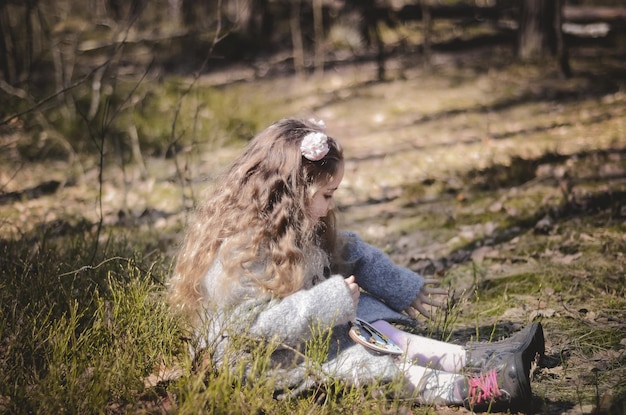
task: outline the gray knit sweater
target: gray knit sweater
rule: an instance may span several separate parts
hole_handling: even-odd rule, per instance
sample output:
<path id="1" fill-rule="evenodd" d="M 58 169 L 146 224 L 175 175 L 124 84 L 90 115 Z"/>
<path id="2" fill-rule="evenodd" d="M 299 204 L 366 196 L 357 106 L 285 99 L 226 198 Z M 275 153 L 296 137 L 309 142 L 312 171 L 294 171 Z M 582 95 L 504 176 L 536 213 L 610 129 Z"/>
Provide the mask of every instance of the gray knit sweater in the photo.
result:
<path id="1" fill-rule="evenodd" d="M 207 315 L 207 323 L 199 334 L 203 345 L 209 348 L 215 364 L 233 363 L 234 355 L 228 346 L 234 333 L 244 333 L 248 337 L 280 345 L 271 355 L 272 371 L 276 382 L 276 389 L 285 393 L 297 393 L 318 383 L 336 379 L 355 384 L 387 383 L 402 374 L 392 357 L 375 353 L 353 342 L 348 335 L 349 322 L 357 317 L 370 322 L 381 320 L 406 324 L 415 324 L 414 320 L 400 312 L 409 306 L 422 288 L 424 280 L 421 276 L 407 269 L 394 264 L 384 253 L 361 240 L 355 233 L 345 233 L 340 236 L 346 240 L 343 256 L 342 274 L 329 275 L 328 260 L 321 261 L 301 290 L 281 299 L 271 298 L 260 293 L 253 283 L 239 285 L 236 303 L 224 305 L 217 296 L 215 287 L 223 282 L 223 269 L 217 260 L 205 275 L 203 288 L 215 305 Z M 321 365 L 312 365 L 296 351 L 303 351 L 305 343 L 320 333 L 330 334 L 329 347 L 325 361 Z M 357 309 L 355 309 L 351 295 L 343 279 L 353 274 L 362 291 Z"/>

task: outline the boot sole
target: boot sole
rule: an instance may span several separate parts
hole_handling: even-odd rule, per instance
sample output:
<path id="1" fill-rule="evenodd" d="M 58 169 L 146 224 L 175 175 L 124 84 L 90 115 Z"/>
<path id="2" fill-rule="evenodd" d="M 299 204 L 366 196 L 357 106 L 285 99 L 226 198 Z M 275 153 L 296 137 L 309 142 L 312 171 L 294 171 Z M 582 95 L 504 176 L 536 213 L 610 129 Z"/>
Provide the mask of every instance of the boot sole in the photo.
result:
<path id="1" fill-rule="evenodd" d="M 531 366 L 537 355 L 540 357 L 545 354 L 545 340 L 542 325 L 540 322 L 534 322 L 531 326 L 525 343 L 520 347 L 519 351 L 521 352 L 523 359 L 523 366 L 526 376 L 529 376 Z"/>
<path id="2" fill-rule="evenodd" d="M 528 372 L 525 368 L 530 365 L 532 360 L 530 362 L 524 355 L 524 353 L 519 353 L 515 355 L 516 374 L 519 385 L 519 396 L 512 400 L 510 409 L 515 410 L 527 410 L 530 406 L 532 399 L 532 392 L 529 378 L 527 375 Z M 532 358 L 534 361 L 534 354 Z"/>

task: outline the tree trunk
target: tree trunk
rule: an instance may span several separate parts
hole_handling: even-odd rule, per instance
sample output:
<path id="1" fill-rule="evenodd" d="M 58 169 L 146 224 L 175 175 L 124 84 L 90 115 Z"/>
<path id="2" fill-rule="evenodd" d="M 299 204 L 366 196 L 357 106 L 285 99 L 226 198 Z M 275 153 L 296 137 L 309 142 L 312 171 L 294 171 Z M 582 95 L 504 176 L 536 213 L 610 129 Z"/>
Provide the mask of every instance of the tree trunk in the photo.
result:
<path id="1" fill-rule="evenodd" d="M 432 52 L 431 43 L 432 23 L 431 6 L 429 0 L 421 0 L 422 12 L 422 19 L 424 39 L 423 44 L 424 63 L 425 67 L 430 66 Z"/>
<path id="2" fill-rule="evenodd" d="M 565 42 L 562 30 L 563 20 L 563 0 L 555 0 L 557 11 L 555 21 L 555 25 L 554 29 L 556 34 L 557 58 L 558 58 L 562 74 L 567 78 L 571 77 L 572 74 L 571 69 L 569 62 L 569 55 L 568 51 L 567 46 Z"/>
<path id="3" fill-rule="evenodd" d="M 177 29 L 181 26 L 182 20 L 181 15 L 182 17 L 182 0 L 168 0 L 168 8 L 170 17 L 170 21 L 173 23 L 173 27 Z"/>
<path id="4" fill-rule="evenodd" d="M 294 69 L 297 75 L 302 76 L 304 73 L 304 50 L 302 38 L 302 34 L 300 21 L 301 7 L 301 0 L 294 0 L 291 4 L 290 26 L 291 32 L 293 56 L 293 61 Z"/>
<path id="5" fill-rule="evenodd" d="M 521 60 L 530 60 L 544 57 L 556 54 L 556 38 L 555 21 L 557 18 L 557 5 L 561 3 L 551 0 L 523 0 L 521 5 L 517 55 Z"/>
<path id="6" fill-rule="evenodd" d="M 9 7 L 7 3 L 0 3 L 0 74 L 10 86 L 15 83 L 17 76 L 17 63 L 14 53 L 15 49 L 14 39 L 9 11 Z"/>
<path id="7" fill-rule="evenodd" d="M 314 60 L 315 72 L 318 76 L 324 73 L 324 66 L 325 58 L 324 60 L 325 48 L 325 39 L 323 25 L 322 9 L 323 5 L 321 0 L 313 0 L 314 35 L 315 39 Z"/>

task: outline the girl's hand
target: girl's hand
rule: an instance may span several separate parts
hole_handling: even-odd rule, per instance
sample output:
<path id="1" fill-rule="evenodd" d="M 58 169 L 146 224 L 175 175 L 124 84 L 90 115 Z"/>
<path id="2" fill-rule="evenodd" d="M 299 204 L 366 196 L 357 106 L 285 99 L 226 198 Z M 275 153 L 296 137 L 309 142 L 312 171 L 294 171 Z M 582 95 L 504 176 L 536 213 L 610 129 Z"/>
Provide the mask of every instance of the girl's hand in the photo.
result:
<path id="1" fill-rule="evenodd" d="M 344 279 L 345 282 L 352 296 L 353 301 L 355 308 L 355 310 L 358 305 L 360 294 L 360 289 L 358 285 L 355 281 L 355 279 L 354 275 L 353 275 L 348 278 Z"/>
<path id="2" fill-rule="evenodd" d="M 432 311 L 432 307 L 441 308 L 445 308 L 448 303 L 444 300 L 437 301 L 432 298 L 434 296 L 441 296 L 443 295 L 448 296 L 448 290 L 436 287 L 426 287 L 426 285 L 438 285 L 441 283 L 436 279 L 426 279 L 425 283 L 417 297 L 405 311 L 413 318 L 417 318 L 419 313 L 429 319 L 434 320 L 433 315 L 426 309 L 425 304 L 430 305 Z"/>

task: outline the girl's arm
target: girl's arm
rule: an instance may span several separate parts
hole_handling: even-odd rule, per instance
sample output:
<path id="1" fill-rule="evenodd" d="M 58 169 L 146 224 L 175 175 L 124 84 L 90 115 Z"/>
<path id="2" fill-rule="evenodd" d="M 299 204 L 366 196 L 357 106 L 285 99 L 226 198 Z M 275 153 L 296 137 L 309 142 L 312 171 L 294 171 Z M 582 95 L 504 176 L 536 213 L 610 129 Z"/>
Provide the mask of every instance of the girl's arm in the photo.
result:
<path id="1" fill-rule="evenodd" d="M 402 311 L 410 307 L 413 301 L 418 297 L 425 281 L 423 277 L 407 268 L 396 265 L 387 255 L 378 249 L 366 243 L 354 233 L 347 232 L 340 235 L 346 240 L 343 252 L 343 260 L 347 262 L 351 274 L 355 275 L 357 284 L 368 293 L 382 300 L 389 306 L 397 311 Z"/>
<path id="2" fill-rule="evenodd" d="M 249 327 L 249 333 L 256 337 L 274 340 L 291 346 L 295 346 L 311 338 L 316 333 L 329 330 L 336 325 L 350 322 L 357 314 L 352 296 L 342 276 L 336 275 L 307 290 L 301 290 L 281 299 L 274 299 L 267 301 L 251 301 L 255 304 L 248 310 L 251 316 L 256 316 Z M 248 308 L 253 304 L 248 303 Z"/>

